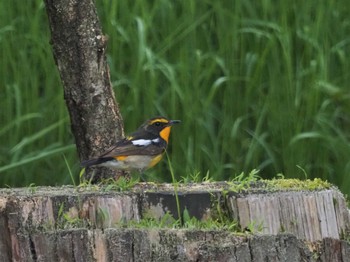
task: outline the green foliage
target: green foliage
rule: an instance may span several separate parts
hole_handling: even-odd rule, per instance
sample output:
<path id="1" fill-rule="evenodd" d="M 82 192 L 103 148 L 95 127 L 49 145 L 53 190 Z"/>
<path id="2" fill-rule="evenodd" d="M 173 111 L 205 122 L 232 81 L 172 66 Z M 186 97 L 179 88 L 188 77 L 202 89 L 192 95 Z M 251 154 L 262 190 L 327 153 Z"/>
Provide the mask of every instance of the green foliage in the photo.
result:
<path id="1" fill-rule="evenodd" d="M 181 224 L 181 220 L 177 220 L 170 214 L 172 213 L 167 212 L 166 214 L 159 219 L 155 219 L 154 217 L 150 217 L 146 216 L 139 221 L 131 220 L 126 223 L 120 223 L 116 226 L 123 227 L 146 228 L 179 228 Z"/>
<path id="2" fill-rule="evenodd" d="M 74 176 L 69 165 L 67 160 L 65 156 L 63 156 L 64 158 L 65 163 L 67 167 L 67 170 L 70 176 L 72 184 L 76 187 L 76 184 Z"/>
<path id="3" fill-rule="evenodd" d="M 65 211 L 65 206 L 62 202 L 59 208 L 57 218 L 55 223 L 43 225 L 48 230 L 57 229 L 78 228 L 82 227 L 86 227 L 90 226 L 88 221 L 81 218 L 79 218 L 79 216 L 76 210 L 72 211 L 72 210 Z M 99 211 L 98 216 L 100 213 Z"/>
<path id="4" fill-rule="evenodd" d="M 23 186 L 33 183 L 37 185 L 63 183 L 72 183 L 67 170 L 66 165 L 62 158 L 63 153 L 71 166 L 76 165 L 75 150 L 70 132 L 69 120 L 63 98 L 63 92 L 57 70 L 54 63 L 49 40 L 49 34 L 47 18 L 45 12 L 43 1 L 32 1 L 21 5 L 13 5 L 9 2 L 0 2 L 0 48 L 1 52 L 0 73 L 0 88 L 1 92 L 0 99 L 1 108 L 0 113 L 0 186 L 7 184 L 13 186 Z M 77 171 L 73 168 L 73 172 Z"/>
<path id="5" fill-rule="evenodd" d="M 38 187 L 34 184 L 36 183 L 32 183 L 27 187 L 29 192 L 33 194 L 36 192 L 37 188 Z"/>
<path id="6" fill-rule="evenodd" d="M 228 182 L 229 186 L 230 184 L 229 191 L 236 192 L 240 192 L 249 189 L 252 183 L 254 183 L 261 179 L 259 175 L 258 177 L 259 170 L 253 169 L 254 170 L 250 171 L 248 175 L 247 175 L 243 172 L 239 174 L 239 175 L 235 177 L 230 181 Z"/>
<path id="7" fill-rule="evenodd" d="M 319 178 L 309 179 L 295 179 L 291 178 L 289 179 L 285 178 L 283 174 L 277 174 L 275 178 L 269 179 L 263 179 L 257 174 L 261 171 L 254 169 L 247 174 L 243 172 L 237 176 L 233 179 L 227 182 L 229 188 L 223 193 L 232 192 L 238 192 L 248 191 L 252 186 L 256 187 L 261 190 L 276 191 L 288 190 L 299 191 L 304 190 L 309 191 L 329 189 L 333 186 L 327 181 L 323 180 Z M 305 174 L 306 178 L 307 176 L 306 172 Z"/>
<path id="8" fill-rule="evenodd" d="M 266 182 L 266 187 L 270 190 L 293 190 L 297 191 L 306 190 L 311 191 L 315 190 L 319 190 L 330 189 L 331 185 L 328 181 L 324 181 L 318 178 L 312 179 L 314 180 L 308 179 L 304 180 L 294 179 L 279 179 L 273 178 L 275 179 L 268 180 L 264 180 L 265 184 Z"/>
<path id="9" fill-rule="evenodd" d="M 209 170 L 208 169 L 205 176 L 202 176 L 201 172 L 197 171 L 195 171 L 192 173 L 188 174 L 185 176 L 181 177 L 181 178 L 180 182 L 183 183 L 203 183 L 213 182 L 214 180 L 211 178 Z"/>
<path id="10" fill-rule="evenodd" d="M 167 161 L 168 159 L 168 164 L 170 169 L 170 173 L 172 178 L 172 183 L 174 187 L 174 192 L 175 196 L 176 204 L 177 209 L 178 217 L 181 217 L 180 206 L 180 204 L 178 194 L 178 186 L 179 182 L 176 180 L 174 172 L 172 166 L 172 164 L 169 157 L 167 152 L 166 151 Z"/>
<path id="11" fill-rule="evenodd" d="M 140 181 L 138 180 L 140 179 L 131 177 L 132 178 L 126 177 L 119 177 L 117 180 L 113 178 L 103 179 L 100 183 L 96 184 L 91 184 L 91 181 L 84 180 L 78 185 L 79 190 L 85 190 L 83 189 L 89 190 L 105 192 L 114 191 L 121 192 L 130 190 Z M 85 172 L 81 172 L 80 175 L 81 175 Z"/>
<path id="12" fill-rule="evenodd" d="M 139 180 L 134 178 L 119 177 L 117 180 L 111 178 L 106 181 L 102 181 L 100 184 L 100 186 L 102 191 L 120 191 L 120 192 L 129 190 L 134 187 L 137 182 L 139 182 Z"/>
<path id="13" fill-rule="evenodd" d="M 214 219 L 210 218 L 206 220 L 199 220 L 195 217 L 191 217 L 187 209 L 185 209 L 183 213 L 183 227 L 186 228 L 190 229 L 219 230 L 227 230 L 231 232 L 236 232 L 236 233 L 240 231 L 239 229 L 238 222 L 233 220 L 225 219 L 224 220 L 218 219 Z"/>
<path id="14" fill-rule="evenodd" d="M 110 37 L 107 51 L 112 81 L 125 122 L 125 131 L 132 131 L 147 118 L 159 114 L 182 120 L 182 124 L 174 128 L 168 151 L 175 174 L 179 177 L 186 177 L 190 174 L 205 174 L 209 170 L 213 180 L 231 180 L 234 174 L 259 168 L 261 177 L 269 178 L 278 172 L 294 178 L 304 178 L 304 171 L 310 178 L 319 177 L 336 184 L 346 193 L 350 193 L 350 144 L 349 140 L 350 114 L 348 84 L 350 80 L 350 61 L 347 55 L 350 51 L 350 6 L 346 0 L 332 1 L 321 0 L 316 4 L 305 1 L 210 1 L 118 1 L 106 0 L 96 1 L 104 32 Z M 33 183 L 40 185 L 66 184 L 78 180 L 79 164 L 71 135 L 68 114 L 64 103 L 62 86 L 52 57 L 48 24 L 43 2 L 36 0 L 15 5 L 10 1 L 0 2 L 1 91 L 0 130 L 0 185 L 21 186 Z M 166 160 L 153 170 L 159 181 L 172 181 Z M 67 163 L 61 158 L 64 153 Z M 69 172 L 76 176 L 73 180 Z"/>
<path id="15" fill-rule="evenodd" d="M 246 232 L 248 232 L 252 234 L 256 234 L 262 232 L 263 230 L 263 222 L 258 223 L 255 221 L 251 221 L 244 230 Z"/>
<path id="16" fill-rule="evenodd" d="M 205 220 L 199 220 L 195 217 L 191 217 L 187 209 L 184 209 L 182 219 L 176 219 L 168 212 L 163 216 L 159 219 L 152 217 L 148 217 L 146 216 L 138 221 L 132 220 L 125 223 L 120 223 L 116 226 L 122 227 L 145 228 L 171 228 L 178 229 L 182 228 L 185 229 L 208 230 L 226 230 L 237 233 L 241 233 L 237 221 L 229 221 L 227 220 L 223 221 L 218 219 L 214 219 L 210 218 Z"/>

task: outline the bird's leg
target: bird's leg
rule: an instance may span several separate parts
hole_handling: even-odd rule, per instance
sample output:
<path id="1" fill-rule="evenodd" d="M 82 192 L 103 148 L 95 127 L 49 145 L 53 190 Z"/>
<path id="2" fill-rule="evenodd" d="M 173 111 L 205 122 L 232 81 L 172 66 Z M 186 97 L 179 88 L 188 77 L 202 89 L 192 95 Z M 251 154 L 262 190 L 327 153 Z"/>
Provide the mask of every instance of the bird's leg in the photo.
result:
<path id="1" fill-rule="evenodd" d="M 143 182 L 147 182 L 144 175 L 145 175 L 144 170 L 145 169 L 140 169 L 138 170 L 140 174 L 140 181 Z"/>
<path id="2" fill-rule="evenodd" d="M 130 181 L 131 177 L 130 172 L 122 170 L 118 171 L 114 177 L 115 180 L 117 181 L 119 178 L 124 177 L 126 181 Z"/>

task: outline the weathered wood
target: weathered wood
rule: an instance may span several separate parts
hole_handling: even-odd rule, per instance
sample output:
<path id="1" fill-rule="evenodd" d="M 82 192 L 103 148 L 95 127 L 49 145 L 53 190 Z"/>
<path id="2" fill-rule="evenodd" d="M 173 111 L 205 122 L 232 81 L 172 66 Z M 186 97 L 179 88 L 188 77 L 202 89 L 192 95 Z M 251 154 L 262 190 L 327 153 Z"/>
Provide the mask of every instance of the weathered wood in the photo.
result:
<path id="1" fill-rule="evenodd" d="M 15 261 L 124 261 L 231 261 L 235 262 L 266 261 L 274 261 L 297 262 L 301 261 L 338 262 L 348 261 L 349 251 L 349 244 L 344 241 L 333 239 L 326 239 L 318 244 L 315 248 L 310 249 L 306 243 L 290 234 L 279 234 L 275 236 L 268 235 L 262 236 L 238 236 L 228 232 L 218 231 L 212 231 L 157 229 L 124 229 L 110 228 L 103 231 L 96 229 L 73 229 L 48 232 L 38 232 L 32 233 L 31 240 L 27 242 L 25 251 L 17 255 Z M 1 261 L 11 261 L 2 259 Z"/>
<path id="2" fill-rule="evenodd" d="M 108 186 L 101 188 L 95 186 L 87 187 L 63 187 L 59 188 L 43 187 L 28 189 L 0 189 L 0 261 L 44 261 L 214 261 L 315 261 L 314 257 L 319 257 L 320 261 L 346 261 L 350 254 L 350 246 L 342 238 L 349 228 L 349 213 L 343 196 L 336 188 L 314 191 L 285 191 L 277 192 L 255 189 L 242 193 L 230 192 L 227 183 L 208 183 L 178 186 L 181 213 L 186 208 L 189 214 L 203 220 L 210 218 L 217 218 L 217 208 L 229 220 L 236 220 L 242 229 L 249 228 L 257 235 L 245 236 L 234 234 L 229 232 L 200 230 L 142 229 L 125 228 L 128 221 L 139 221 L 146 216 L 160 219 L 168 212 L 178 218 L 174 189 L 169 183 L 160 185 L 140 183 L 125 193 L 110 190 Z"/>
<path id="3" fill-rule="evenodd" d="M 2 232 L 0 238 L 0 254 L 1 260 L 6 261 L 10 261 L 11 255 L 11 249 L 8 248 L 11 246 L 11 241 L 10 237 L 11 235 L 9 231 L 9 228 L 7 218 L 5 215 L 0 215 L 0 232 Z M 0 213 L 2 209 L 2 203 L 0 203 Z"/>
<path id="4" fill-rule="evenodd" d="M 346 225 L 349 225 L 350 220 L 349 215 L 344 198 L 339 191 L 333 189 L 331 190 L 326 190 L 310 192 L 297 192 L 293 191 L 269 193 L 257 193 L 244 196 L 231 195 L 228 200 L 231 212 L 238 215 L 240 225 L 244 228 L 253 223 L 256 230 L 262 227 L 262 233 L 269 234 L 276 234 L 280 232 L 287 232 L 292 233 L 305 240 L 314 241 L 329 237 L 339 239 L 340 235 L 347 230 Z"/>
<path id="5" fill-rule="evenodd" d="M 150 188 L 145 184 L 140 184 L 131 191 L 124 193 L 113 191 L 102 192 L 94 189 L 66 187 L 60 188 L 37 188 L 35 192 L 22 189 L 0 189 L 0 210 L 8 217 L 0 216 L 0 226 L 6 231 L 15 231 L 21 228 L 45 228 L 56 227 L 77 223 L 84 223 L 97 228 L 106 228 L 115 226 L 116 224 L 133 220 L 138 221 L 145 215 L 159 219 L 169 212 L 176 218 L 178 217 L 175 195 L 171 185 L 164 185 Z M 217 209 L 218 201 L 225 200 L 225 204 L 220 206 L 224 214 L 228 213 L 232 220 L 236 219 L 242 228 L 254 228 L 256 232 L 274 235 L 285 232 L 294 234 L 299 238 L 311 241 L 321 240 L 328 237 L 338 239 L 348 228 L 350 219 L 344 198 L 338 190 L 333 189 L 305 192 L 296 191 L 266 192 L 255 191 L 248 194 L 239 194 L 232 192 L 224 197 L 224 184 L 221 189 L 216 187 L 211 188 L 203 184 L 194 188 L 180 188 L 178 195 L 181 212 L 186 208 L 191 216 L 204 220 L 214 216 L 213 212 Z M 1 243 L 0 247 L 10 240 L 6 239 Z"/>

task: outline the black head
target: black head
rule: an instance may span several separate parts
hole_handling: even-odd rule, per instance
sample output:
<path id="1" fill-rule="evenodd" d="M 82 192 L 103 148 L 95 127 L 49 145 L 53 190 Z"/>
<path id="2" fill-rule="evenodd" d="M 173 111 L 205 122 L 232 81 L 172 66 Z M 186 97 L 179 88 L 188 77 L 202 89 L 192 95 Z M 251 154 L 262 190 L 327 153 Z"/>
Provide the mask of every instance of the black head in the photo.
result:
<path id="1" fill-rule="evenodd" d="M 142 128 L 148 132 L 158 135 L 167 127 L 169 127 L 175 124 L 180 123 L 180 120 L 170 120 L 164 117 L 158 116 L 160 117 L 155 117 L 150 119 L 143 124 L 142 127 Z M 168 128 L 169 130 L 169 134 L 170 132 L 170 128 Z M 168 136 L 169 135 L 165 136 L 168 137 Z"/>

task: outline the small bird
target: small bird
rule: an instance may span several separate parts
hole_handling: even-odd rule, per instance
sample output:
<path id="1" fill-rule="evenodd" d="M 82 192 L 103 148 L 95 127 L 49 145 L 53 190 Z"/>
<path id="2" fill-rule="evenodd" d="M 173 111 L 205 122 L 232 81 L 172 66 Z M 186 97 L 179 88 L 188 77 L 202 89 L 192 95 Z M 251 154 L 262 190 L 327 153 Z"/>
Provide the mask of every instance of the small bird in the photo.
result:
<path id="1" fill-rule="evenodd" d="M 168 144 L 168 141 L 172 125 L 180 123 L 180 120 L 170 120 L 162 116 L 158 117 L 155 117 L 148 120 L 135 132 L 123 139 L 119 141 L 100 156 L 81 162 L 82 167 L 99 166 L 103 166 L 115 169 L 128 171 L 137 170 L 141 173 L 145 170 L 154 166 L 161 160 Z"/>

